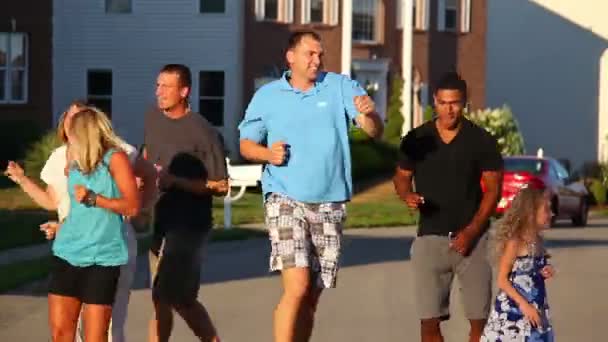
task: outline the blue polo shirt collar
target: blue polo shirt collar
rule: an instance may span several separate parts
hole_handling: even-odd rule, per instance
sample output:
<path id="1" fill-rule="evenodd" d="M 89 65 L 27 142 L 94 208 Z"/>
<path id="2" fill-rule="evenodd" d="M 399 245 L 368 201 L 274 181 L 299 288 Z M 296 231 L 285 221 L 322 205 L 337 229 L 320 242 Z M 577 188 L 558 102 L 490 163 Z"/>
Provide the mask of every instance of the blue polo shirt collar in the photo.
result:
<path id="1" fill-rule="evenodd" d="M 308 95 L 314 92 L 314 94 L 320 92 L 321 88 L 327 87 L 328 83 L 323 81 L 326 76 L 326 72 L 320 72 L 315 82 L 314 87 L 307 91 L 302 91 L 293 87 L 289 82 L 289 79 L 291 75 L 291 71 L 287 69 L 283 74 L 280 81 L 280 89 L 286 91 L 291 91 L 295 93 L 300 94 Z"/>

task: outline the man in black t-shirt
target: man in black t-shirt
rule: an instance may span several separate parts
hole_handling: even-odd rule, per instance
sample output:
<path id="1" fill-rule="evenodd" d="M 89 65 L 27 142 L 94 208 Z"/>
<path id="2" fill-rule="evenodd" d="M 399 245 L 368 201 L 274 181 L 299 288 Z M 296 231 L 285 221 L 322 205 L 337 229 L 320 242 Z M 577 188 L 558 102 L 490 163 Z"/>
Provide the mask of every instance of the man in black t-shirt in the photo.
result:
<path id="1" fill-rule="evenodd" d="M 191 86 L 191 73 L 186 66 L 178 64 L 168 64 L 161 70 L 157 79 L 156 94 L 159 110 L 147 113 L 145 125 L 145 154 L 147 159 L 154 164 L 159 173 L 157 183 L 161 194 L 154 208 L 154 239 L 150 254 L 150 264 L 153 283 L 152 294 L 156 314 L 150 324 L 150 341 L 168 341 L 171 334 L 174 310 L 182 317 L 201 341 L 218 341 L 217 333 L 204 307 L 197 299 L 199 287 L 203 248 L 212 225 L 212 196 L 222 196 L 226 194 L 228 185 L 224 149 L 217 132 L 209 122 L 198 113 L 191 112 L 187 102 Z"/>
<path id="2" fill-rule="evenodd" d="M 400 159 L 394 179 L 395 188 L 399 196 L 411 208 L 417 208 L 420 213 L 420 222 L 416 240 L 412 243 L 411 256 L 414 273 L 417 308 L 421 324 L 422 342 L 442 340 L 439 322 L 449 318 L 449 297 L 454 274 L 459 278 L 465 313 L 471 324 L 470 341 L 479 341 L 488 315 L 491 301 L 491 268 L 486 257 L 488 219 L 494 212 L 500 191 L 503 164 L 496 139 L 483 129 L 463 117 L 462 113 L 467 99 L 467 84 L 455 73 L 447 73 L 440 81 L 434 95 L 436 118 L 409 132 L 402 140 L 400 150 Z M 481 181 L 486 189 L 482 193 Z M 412 179 L 416 185 L 413 191 Z"/>

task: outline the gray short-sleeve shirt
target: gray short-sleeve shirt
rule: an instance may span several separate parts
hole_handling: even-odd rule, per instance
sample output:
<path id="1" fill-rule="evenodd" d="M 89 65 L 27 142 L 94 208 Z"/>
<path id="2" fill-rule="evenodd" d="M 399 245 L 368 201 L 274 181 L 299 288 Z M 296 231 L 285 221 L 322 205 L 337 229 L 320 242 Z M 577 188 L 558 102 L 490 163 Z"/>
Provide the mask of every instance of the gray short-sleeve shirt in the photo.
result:
<path id="1" fill-rule="evenodd" d="M 145 124 L 145 143 L 147 158 L 150 162 L 176 176 L 188 179 L 222 180 L 228 178 L 223 144 L 217 131 L 202 115 L 192 112 L 179 119 L 173 119 L 158 111 L 147 112 Z M 156 229 L 163 231 L 174 229 L 184 229 L 205 230 L 210 228 L 212 224 L 212 196 L 195 194 L 176 189 L 169 189 L 160 196 L 155 208 L 155 217 Z"/>

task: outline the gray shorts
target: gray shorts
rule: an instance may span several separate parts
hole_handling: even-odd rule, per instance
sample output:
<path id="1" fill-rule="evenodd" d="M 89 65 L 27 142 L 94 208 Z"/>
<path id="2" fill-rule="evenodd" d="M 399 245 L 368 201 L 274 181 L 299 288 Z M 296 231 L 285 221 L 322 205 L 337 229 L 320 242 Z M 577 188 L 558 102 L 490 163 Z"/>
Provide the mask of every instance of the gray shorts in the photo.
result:
<path id="1" fill-rule="evenodd" d="M 434 318 L 449 319 L 450 292 L 455 274 L 458 278 L 466 318 L 472 320 L 484 319 L 488 317 L 491 303 L 492 277 L 492 270 L 487 258 L 488 233 L 486 233 L 477 242 L 469 256 L 465 257 L 450 249 L 448 237 L 431 235 L 417 237 L 413 243 L 410 252 L 414 273 L 414 289 L 416 297 L 417 312 L 420 319 L 429 319 Z"/>
<path id="2" fill-rule="evenodd" d="M 179 230 L 174 230 L 166 233 L 162 240 L 162 244 L 158 255 L 151 250 L 149 254 L 150 262 L 150 271 L 152 283 L 152 295 L 154 299 L 170 304 L 179 305 L 179 304 L 186 305 L 190 304 L 197 300 L 198 292 L 200 285 L 200 279 L 202 267 L 203 253 L 209 233 L 194 232 Z"/>
<path id="3" fill-rule="evenodd" d="M 265 218 L 271 244 L 270 271 L 278 271 L 294 267 L 309 268 L 313 276 L 312 283 L 316 288 L 331 288 L 336 287 L 337 274 L 339 265 L 343 224 L 346 218 L 345 203 L 326 203 L 318 204 L 302 203 L 282 195 L 273 193 L 268 196 L 265 203 Z"/>

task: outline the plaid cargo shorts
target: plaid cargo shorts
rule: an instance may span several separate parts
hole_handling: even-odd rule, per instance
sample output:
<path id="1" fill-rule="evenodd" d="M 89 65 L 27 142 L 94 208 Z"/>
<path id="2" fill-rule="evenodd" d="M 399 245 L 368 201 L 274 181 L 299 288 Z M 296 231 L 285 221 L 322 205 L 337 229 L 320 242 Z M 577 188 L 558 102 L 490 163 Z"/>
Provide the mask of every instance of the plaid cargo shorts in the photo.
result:
<path id="1" fill-rule="evenodd" d="M 346 216 L 346 205 L 341 202 L 316 204 L 302 203 L 277 193 L 270 193 L 265 202 L 265 219 L 271 243 L 270 270 L 275 271 L 296 267 L 309 267 L 314 277 L 312 280 L 317 288 L 335 288 L 341 248 L 342 229 Z"/>

